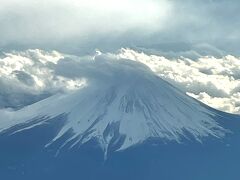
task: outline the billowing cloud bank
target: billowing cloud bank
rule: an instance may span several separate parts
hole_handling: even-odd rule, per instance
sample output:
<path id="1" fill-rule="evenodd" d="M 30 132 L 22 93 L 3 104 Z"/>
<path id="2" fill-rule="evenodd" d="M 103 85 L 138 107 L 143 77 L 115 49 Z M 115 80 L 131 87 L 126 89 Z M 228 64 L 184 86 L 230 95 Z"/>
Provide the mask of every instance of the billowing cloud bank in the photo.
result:
<path id="1" fill-rule="evenodd" d="M 0 107 L 9 107 L 20 108 L 26 105 L 37 101 L 54 94 L 63 91 L 77 88 L 76 83 L 81 84 L 78 80 L 73 81 L 73 80 L 64 78 L 63 76 L 58 76 L 54 73 L 57 66 L 59 60 L 65 57 L 59 53 L 55 51 L 49 52 L 38 50 L 29 50 L 24 52 L 16 52 L 6 53 L 0 60 Z"/>
<path id="2" fill-rule="evenodd" d="M 172 60 L 159 56 L 152 55 L 148 55 L 143 53 L 139 53 L 129 49 L 122 49 L 119 54 L 118 57 L 139 61 L 147 65 L 160 76 L 171 83 L 178 87 L 184 91 L 189 95 L 213 107 L 223 111 L 234 113 L 240 113 L 240 58 L 232 56 L 226 56 L 218 59 L 213 57 L 202 57 L 194 61 L 190 59 L 182 57 L 178 59 Z"/>
<path id="3" fill-rule="evenodd" d="M 109 58 L 118 60 L 122 58 L 141 62 L 147 65 L 158 75 L 178 87 L 191 96 L 217 109 L 233 113 L 240 113 L 240 58 L 229 56 L 217 59 L 213 57 L 202 57 L 194 61 L 190 59 L 182 57 L 178 59 L 168 59 L 160 56 L 144 54 L 130 49 L 122 49 L 115 53 L 102 53 L 98 52 L 94 55 L 81 57 L 66 55 L 55 51 L 49 52 L 38 50 L 30 50 L 22 52 L 17 52 L 5 53 L 0 59 L 0 108 L 12 107 L 13 108 L 20 108 L 26 105 L 40 100 L 54 94 L 68 91 L 72 91 L 79 88 L 86 83 L 86 73 L 94 75 L 98 71 L 100 71 L 99 67 L 88 72 L 84 71 L 84 65 L 83 61 L 101 61 L 102 58 Z M 80 67 L 76 69 L 76 63 L 82 63 Z"/>

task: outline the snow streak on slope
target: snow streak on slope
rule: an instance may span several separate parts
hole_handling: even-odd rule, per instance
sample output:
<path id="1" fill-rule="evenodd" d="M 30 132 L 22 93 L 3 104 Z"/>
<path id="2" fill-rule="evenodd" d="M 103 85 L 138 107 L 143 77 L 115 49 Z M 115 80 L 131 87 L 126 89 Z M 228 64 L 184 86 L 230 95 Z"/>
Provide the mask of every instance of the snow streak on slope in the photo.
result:
<path id="1" fill-rule="evenodd" d="M 66 121 L 50 144 L 58 140 L 67 133 L 71 133 L 69 139 L 63 144 L 71 147 L 77 144 L 81 144 L 93 139 L 97 140 L 106 153 L 109 146 L 116 146 L 115 150 L 121 150 L 143 142 L 149 138 L 158 138 L 165 141 L 173 141 L 180 142 L 184 138 L 193 138 L 199 142 L 205 137 L 210 136 L 219 138 L 224 136 L 226 131 L 214 120 L 217 115 L 213 111 L 174 87 L 157 76 L 146 66 L 140 63 L 128 60 L 109 58 L 105 56 L 99 56 L 92 60 L 68 60 L 66 66 L 60 66 L 56 71 L 61 74 L 67 68 L 70 63 L 72 68 L 68 73 L 64 72 L 66 76 L 73 78 L 82 77 L 87 81 L 79 90 L 62 94 L 58 94 L 17 111 L 0 110 L 0 132 L 6 131 L 10 128 L 22 124 L 24 128 L 16 130 L 19 131 L 43 124 L 55 117 L 64 114 L 66 115 Z M 42 117 L 43 121 L 39 121 Z"/>

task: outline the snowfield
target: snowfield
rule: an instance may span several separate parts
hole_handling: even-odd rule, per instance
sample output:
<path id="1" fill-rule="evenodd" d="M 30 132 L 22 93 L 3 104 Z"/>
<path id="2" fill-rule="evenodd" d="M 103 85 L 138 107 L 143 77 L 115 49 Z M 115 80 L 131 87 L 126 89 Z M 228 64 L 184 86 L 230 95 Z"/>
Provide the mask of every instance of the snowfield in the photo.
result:
<path id="1" fill-rule="evenodd" d="M 64 74 L 73 79 L 81 76 L 83 80 L 80 88 L 74 91 L 69 91 L 51 96 L 43 100 L 18 110 L 4 109 L 0 110 L 0 131 L 4 132 L 14 127 L 17 127 L 15 133 L 48 123 L 52 119 L 61 115 L 66 115 L 65 123 L 61 127 L 56 135 L 46 146 L 50 145 L 68 133 L 72 135 L 66 139 L 62 145 L 72 147 L 76 145 L 80 145 L 95 138 L 106 154 L 110 146 L 116 145 L 116 150 L 122 150 L 145 141 L 150 138 L 157 138 L 163 141 L 174 141 L 180 143 L 182 139 L 189 139 L 193 138 L 197 141 L 201 142 L 204 137 L 211 136 L 217 138 L 223 137 L 228 131 L 219 125 L 215 117 L 219 115 L 210 108 L 194 99 L 157 76 L 145 65 L 134 61 L 116 58 L 108 58 L 104 56 L 99 56 L 98 58 L 90 60 L 81 60 L 80 63 L 73 59 L 64 66 L 59 66 L 59 73 L 64 71 L 68 64 L 72 64 L 73 69 Z"/>

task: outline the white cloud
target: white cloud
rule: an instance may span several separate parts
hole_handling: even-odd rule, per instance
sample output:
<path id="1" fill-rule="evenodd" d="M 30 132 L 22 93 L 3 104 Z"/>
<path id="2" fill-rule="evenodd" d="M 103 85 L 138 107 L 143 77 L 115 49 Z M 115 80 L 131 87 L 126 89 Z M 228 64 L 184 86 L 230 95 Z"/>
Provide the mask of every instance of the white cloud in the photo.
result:
<path id="1" fill-rule="evenodd" d="M 24 52 L 17 52 L 5 53 L 4 57 L 0 59 L 0 107 L 10 107 L 19 108 L 27 104 L 30 104 L 58 92 L 69 90 L 73 90 L 81 86 L 84 81 L 83 79 L 73 80 L 62 77 L 55 74 L 55 69 L 58 63 L 64 56 L 56 51 L 48 52 L 43 51 L 36 49 L 38 50 L 28 50 Z"/>
<path id="2" fill-rule="evenodd" d="M 104 53 L 98 52 L 94 55 L 84 56 L 80 57 L 63 54 L 55 51 L 47 52 L 39 50 L 29 50 L 22 52 L 17 52 L 5 53 L 5 56 L 0 59 L 0 107 L 21 107 L 39 100 L 56 93 L 74 90 L 79 88 L 88 82 L 84 78 L 95 78 L 99 75 L 108 77 L 108 72 L 102 72 L 101 63 L 98 64 L 98 69 L 92 69 L 89 65 L 89 61 L 97 61 L 101 62 L 101 59 L 117 59 L 122 58 L 142 62 L 148 66 L 161 77 L 173 84 L 189 95 L 211 106 L 220 110 L 232 113 L 240 113 L 240 58 L 235 57 L 230 55 L 222 58 L 207 57 L 202 57 L 194 61 L 190 59 L 182 57 L 178 59 L 168 59 L 161 56 L 151 55 L 140 53 L 130 49 L 122 49 L 116 53 Z"/>
<path id="3" fill-rule="evenodd" d="M 235 57 L 230 55 L 220 58 L 215 58 L 210 56 L 202 57 L 194 61 L 190 59 L 182 57 L 178 59 L 166 59 L 165 57 L 136 52 L 136 51 L 128 49 L 122 49 L 117 56 L 124 58 L 133 60 L 141 62 L 147 65 L 155 72 L 160 76 L 171 83 L 178 87 L 188 94 L 197 99 L 213 107 L 223 111 L 234 113 L 240 113 L 240 102 L 239 98 L 240 92 L 240 58 Z"/>
<path id="4" fill-rule="evenodd" d="M 235 113 L 240 113 L 240 93 L 236 93 L 229 97 L 213 97 L 206 93 L 206 92 L 202 92 L 197 95 L 190 93 L 186 93 L 189 95 L 199 100 L 208 105 L 216 108 L 226 112 Z"/>

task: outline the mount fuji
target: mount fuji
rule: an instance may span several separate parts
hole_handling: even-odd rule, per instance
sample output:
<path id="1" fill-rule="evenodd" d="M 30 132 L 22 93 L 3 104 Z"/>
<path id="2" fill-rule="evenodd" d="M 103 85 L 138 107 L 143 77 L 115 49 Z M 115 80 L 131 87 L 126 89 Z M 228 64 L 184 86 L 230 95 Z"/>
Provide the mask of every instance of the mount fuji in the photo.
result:
<path id="1" fill-rule="evenodd" d="M 68 92 L 59 93 L 17 110 L 7 109 L 0 110 L 0 178 L 5 179 L 17 180 L 44 179 L 100 179 L 134 179 L 143 180 L 159 179 L 210 180 L 214 179 L 223 180 L 228 179 L 235 180 L 239 176 L 240 158 L 239 154 L 240 150 L 240 116 L 224 113 L 214 109 L 188 96 L 183 92 L 157 76 L 146 66 L 138 62 L 123 59 L 115 60 L 104 58 L 90 60 L 75 65 L 73 69 L 66 74 L 71 78 L 83 77 L 81 86 L 76 90 Z M 67 64 L 60 67 L 56 71 L 62 72 L 62 67 L 67 68 Z"/>

